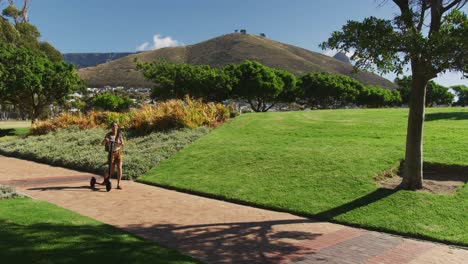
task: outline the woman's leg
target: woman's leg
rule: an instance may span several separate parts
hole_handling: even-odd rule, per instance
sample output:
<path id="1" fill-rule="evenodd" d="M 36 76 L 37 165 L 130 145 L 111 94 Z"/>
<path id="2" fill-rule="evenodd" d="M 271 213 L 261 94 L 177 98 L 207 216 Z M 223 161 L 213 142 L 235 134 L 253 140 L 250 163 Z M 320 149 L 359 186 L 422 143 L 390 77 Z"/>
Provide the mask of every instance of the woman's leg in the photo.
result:
<path id="1" fill-rule="evenodd" d="M 120 183 L 122 175 L 122 171 L 123 163 L 121 156 L 120 155 L 120 159 L 119 159 L 117 164 L 118 166 L 117 171 L 118 169 L 117 184 L 117 188 L 121 189 Z"/>

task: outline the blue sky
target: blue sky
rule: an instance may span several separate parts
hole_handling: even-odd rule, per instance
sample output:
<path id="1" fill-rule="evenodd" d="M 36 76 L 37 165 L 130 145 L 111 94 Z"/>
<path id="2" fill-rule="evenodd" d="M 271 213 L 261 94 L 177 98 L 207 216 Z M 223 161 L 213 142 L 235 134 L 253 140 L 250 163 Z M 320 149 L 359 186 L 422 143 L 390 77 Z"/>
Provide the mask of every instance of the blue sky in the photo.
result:
<path id="1" fill-rule="evenodd" d="M 231 33 L 238 29 L 244 29 L 253 34 L 265 33 L 271 39 L 301 47 L 316 52 L 327 53 L 319 48 L 318 44 L 326 40 L 334 30 L 338 30 L 349 20 L 360 20 L 371 15 L 382 18 L 391 18 L 398 10 L 391 1 L 380 7 L 382 0 L 229 0 L 117 0 L 30 0 L 29 18 L 31 23 L 37 26 L 42 35 L 42 39 L 49 42 L 63 53 L 82 52 L 115 52 L 134 51 L 174 45 L 191 45 L 224 34 Z M 445 85 L 463 84 L 468 85 L 468 79 L 460 79 L 461 74 L 446 74 L 435 81 Z M 390 75 L 386 78 L 393 80 L 394 75 Z M 20 1 L 15 1 L 20 5 Z"/>

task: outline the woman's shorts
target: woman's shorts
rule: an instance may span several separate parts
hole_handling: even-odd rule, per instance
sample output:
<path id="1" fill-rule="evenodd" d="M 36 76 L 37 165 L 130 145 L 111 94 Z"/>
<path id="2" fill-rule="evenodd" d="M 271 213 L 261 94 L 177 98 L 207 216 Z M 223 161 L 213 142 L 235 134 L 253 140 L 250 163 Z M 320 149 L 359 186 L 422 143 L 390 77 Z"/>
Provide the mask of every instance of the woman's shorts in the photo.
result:
<path id="1" fill-rule="evenodd" d="M 121 148 L 120 150 L 114 151 L 111 156 L 112 160 L 112 164 L 120 164 L 123 160 L 123 154 Z"/>

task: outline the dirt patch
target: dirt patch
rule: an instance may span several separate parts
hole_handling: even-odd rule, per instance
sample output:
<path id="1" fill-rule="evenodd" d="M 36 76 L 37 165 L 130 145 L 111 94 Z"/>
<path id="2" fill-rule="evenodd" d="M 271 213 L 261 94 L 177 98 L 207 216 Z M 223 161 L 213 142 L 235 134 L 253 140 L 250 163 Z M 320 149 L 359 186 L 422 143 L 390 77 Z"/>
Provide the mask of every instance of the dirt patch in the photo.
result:
<path id="1" fill-rule="evenodd" d="M 420 192 L 424 192 L 438 194 L 446 194 L 455 193 L 460 187 L 468 182 L 468 168 L 462 170 L 459 168 L 454 169 L 449 167 L 443 167 L 439 168 L 430 168 L 424 169 L 423 182 L 423 189 L 417 191 Z M 398 175 L 392 175 L 392 177 L 388 177 L 377 181 L 377 182 L 381 188 L 390 189 L 397 189 L 401 188 L 402 177 Z"/>

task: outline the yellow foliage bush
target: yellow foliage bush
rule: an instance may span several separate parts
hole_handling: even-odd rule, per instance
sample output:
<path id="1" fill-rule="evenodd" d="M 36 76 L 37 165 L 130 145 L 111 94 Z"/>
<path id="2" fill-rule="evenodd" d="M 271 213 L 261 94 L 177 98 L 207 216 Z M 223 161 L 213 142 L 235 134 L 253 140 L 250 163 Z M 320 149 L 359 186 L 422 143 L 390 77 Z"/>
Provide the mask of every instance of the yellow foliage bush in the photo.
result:
<path id="1" fill-rule="evenodd" d="M 163 131 L 171 129 L 186 128 L 194 128 L 204 126 L 215 127 L 227 120 L 236 113 L 233 107 L 221 104 L 209 103 L 205 103 L 200 100 L 196 100 L 186 97 L 185 100 L 170 100 L 153 105 L 144 105 L 137 109 L 125 113 L 109 112 L 90 112 L 85 115 L 81 114 L 73 114 L 63 113 L 50 120 L 36 122 L 32 127 L 30 134 L 37 135 L 46 133 L 71 126 L 76 126 L 82 129 L 90 129 L 98 127 L 106 127 L 113 121 L 117 122 L 126 129 L 142 134 L 147 134 L 156 131 Z"/>

